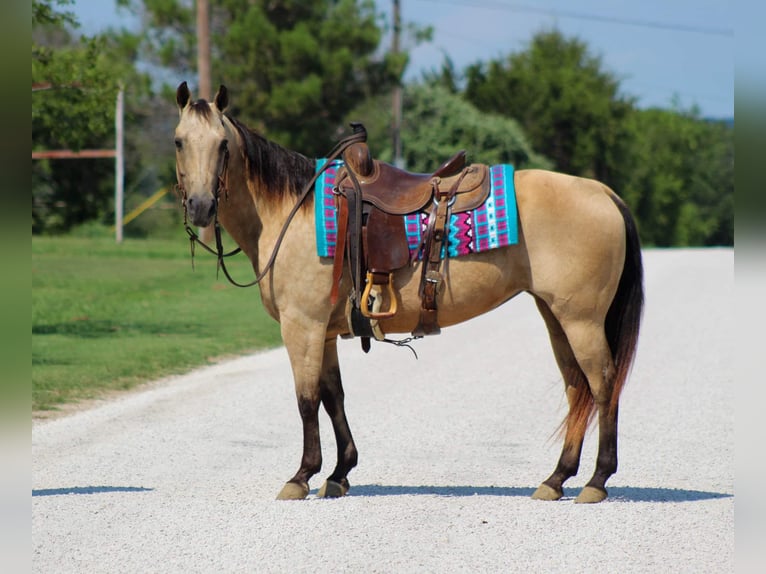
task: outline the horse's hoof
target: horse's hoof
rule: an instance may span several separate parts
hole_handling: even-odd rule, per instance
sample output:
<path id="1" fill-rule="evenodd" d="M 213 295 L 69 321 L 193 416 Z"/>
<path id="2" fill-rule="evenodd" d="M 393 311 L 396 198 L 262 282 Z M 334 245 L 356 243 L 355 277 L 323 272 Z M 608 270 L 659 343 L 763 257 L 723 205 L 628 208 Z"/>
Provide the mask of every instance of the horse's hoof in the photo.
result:
<path id="1" fill-rule="evenodd" d="M 597 503 L 602 501 L 607 498 L 607 494 L 606 490 L 589 486 L 585 486 L 576 498 L 574 502 L 577 503 Z"/>
<path id="2" fill-rule="evenodd" d="M 317 493 L 317 496 L 321 498 L 336 498 L 345 496 L 349 489 L 348 485 L 346 485 L 327 479 Z"/>
<path id="3" fill-rule="evenodd" d="M 277 500 L 303 500 L 308 496 L 309 492 L 308 484 L 304 483 L 287 482 L 277 496 Z"/>
<path id="4" fill-rule="evenodd" d="M 559 500 L 563 496 L 563 492 L 555 489 L 544 483 L 543 482 L 536 490 L 532 495 L 531 499 L 539 500 L 552 501 Z"/>

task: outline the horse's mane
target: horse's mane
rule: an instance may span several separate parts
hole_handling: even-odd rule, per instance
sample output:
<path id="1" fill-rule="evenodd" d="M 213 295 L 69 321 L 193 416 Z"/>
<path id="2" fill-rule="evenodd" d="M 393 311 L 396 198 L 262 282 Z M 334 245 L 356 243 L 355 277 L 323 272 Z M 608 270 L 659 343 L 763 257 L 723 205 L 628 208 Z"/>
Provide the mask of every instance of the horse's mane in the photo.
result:
<path id="1" fill-rule="evenodd" d="M 296 197 L 300 195 L 311 178 L 314 174 L 316 162 L 297 152 L 285 148 L 265 138 L 238 120 L 226 113 L 227 119 L 234 125 L 242 138 L 248 171 L 251 178 L 259 178 L 263 186 L 262 192 L 276 198 L 281 197 L 288 193 Z M 309 194 L 308 200 L 312 199 L 314 194 Z"/>
<path id="2" fill-rule="evenodd" d="M 190 107 L 192 112 L 204 118 L 209 119 L 211 115 L 211 109 L 207 101 L 203 99 L 199 99 L 191 104 Z"/>

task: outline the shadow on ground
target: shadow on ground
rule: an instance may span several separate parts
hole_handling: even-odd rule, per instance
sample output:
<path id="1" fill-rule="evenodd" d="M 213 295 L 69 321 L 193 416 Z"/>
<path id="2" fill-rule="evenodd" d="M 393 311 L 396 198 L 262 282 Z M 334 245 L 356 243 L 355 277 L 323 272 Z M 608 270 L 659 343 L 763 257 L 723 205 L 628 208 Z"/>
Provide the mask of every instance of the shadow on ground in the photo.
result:
<path id="1" fill-rule="evenodd" d="M 531 487 L 459 486 L 420 486 L 352 485 L 348 496 L 390 496 L 413 495 L 432 495 L 450 497 L 487 496 L 516 497 L 530 497 L 536 489 Z M 726 498 L 730 498 L 734 494 L 682 489 L 634 487 L 609 487 L 608 492 L 610 501 L 645 502 L 690 502 Z M 565 498 L 573 498 L 579 492 L 579 488 L 570 488 L 565 490 Z"/>
<path id="2" fill-rule="evenodd" d="M 32 497 L 43 496 L 67 495 L 76 494 L 80 495 L 85 494 L 95 494 L 119 492 L 145 492 L 155 490 L 151 488 L 123 486 L 87 486 L 83 487 L 75 487 L 44 489 L 32 489 Z"/>

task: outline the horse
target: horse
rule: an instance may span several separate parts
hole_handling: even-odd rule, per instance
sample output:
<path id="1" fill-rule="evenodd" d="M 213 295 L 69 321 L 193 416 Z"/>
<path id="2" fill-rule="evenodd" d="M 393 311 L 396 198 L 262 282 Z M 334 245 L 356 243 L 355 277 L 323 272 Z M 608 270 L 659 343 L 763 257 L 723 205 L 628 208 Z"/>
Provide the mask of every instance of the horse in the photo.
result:
<path id="1" fill-rule="evenodd" d="M 444 327 L 465 321 L 493 309 L 524 291 L 532 296 L 548 330 L 554 356 L 563 379 L 569 409 L 558 431 L 564 442 L 556 467 L 531 496 L 538 500 L 561 500 L 564 482 L 578 472 L 585 432 L 597 418 L 598 444 L 595 472 L 574 500 L 579 503 L 597 503 L 607 498 L 606 482 L 617 470 L 617 426 L 619 399 L 634 361 L 644 301 L 642 254 L 636 224 L 627 206 L 613 190 L 598 181 L 545 170 L 515 170 L 519 239 L 515 244 L 449 260 L 447 286 L 438 293 L 439 322 Z M 303 449 L 298 471 L 281 487 L 277 499 L 304 499 L 310 494 L 309 480 L 322 469 L 318 415 L 320 403 L 330 417 L 337 446 L 337 464 L 317 493 L 318 497 L 342 497 L 349 491 L 348 473 L 357 465 L 358 453 L 346 416 L 337 348 L 338 337 L 350 335 L 344 298 L 352 288 L 347 268 L 341 275 L 339 300 L 331 302 L 332 262 L 318 256 L 311 243 L 315 235 L 314 197 L 307 193 L 316 169 L 316 161 L 267 139 L 227 113 L 229 91 L 221 84 L 212 102 L 193 98 L 185 81 L 177 87 L 176 100 L 180 116 L 175 132 L 177 186 L 183 198 L 184 216 L 201 228 L 219 222 L 248 258 L 257 277 L 263 308 L 278 322 L 292 371 L 303 434 Z M 394 316 L 379 321 L 385 333 L 410 333 L 417 326 L 421 304 L 418 292 L 420 262 L 414 262 L 396 272 L 392 280 L 399 309 Z"/>

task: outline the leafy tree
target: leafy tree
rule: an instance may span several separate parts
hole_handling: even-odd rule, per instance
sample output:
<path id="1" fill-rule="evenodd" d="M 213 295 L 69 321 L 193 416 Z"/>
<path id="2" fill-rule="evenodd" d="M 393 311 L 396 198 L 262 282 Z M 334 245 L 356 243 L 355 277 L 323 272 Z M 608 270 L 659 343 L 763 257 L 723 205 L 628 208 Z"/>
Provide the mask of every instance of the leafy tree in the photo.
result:
<path id="1" fill-rule="evenodd" d="M 472 65 L 466 69 L 465 97 L 482 109 L 518 119 L 535 149 L 552 159 L 556 170 L 602 180 L 624 196 L 636 215 L 644 244 L 662 246 L 689 245 L 731 245 L 733 240 L 733 131 L 725 125 L 703 121 L 695 110 L 636 110 L 633 98 L 620 95 L 619 82 L 611 73 L 603 71 L 600 58 L 591 55 L 584 41 L 564 38 L 558 31 L 537 33 L 526 50 L 503 59 Z M 445 81 L 455 76 L 453 70 L 445 70 L 438 79 Z"/>
<path id="2" fill-rule="evenodd" d="M 635 211 L 644 245 L 675 246 L 733 245 L 734 156 L 733 129 L 723 123 L 702 120 L 695 111 L 661 110 L 635 110 L 629 121 L 635 134 L 630 151 L 631 163 L 625 166 L 625 182 L 621 191 Z"/>
<path id="3" fill-rule="evenodd" d="M 71 149 L 112 147 L 114 143 L 114 120 L 115 98 L 121 84 L 131 85 L 128 100 L 134 102 L 148 89 L 148 78 L 135 72 L 132 63 L 136 48 L 129 35 L 115 33 L 106 36 L 88 37 L 76 35 L 78 21 L 64 9 L 72 0 L 34 0 L 32 6 L 32 149 Z M 32 233 L 64 231 L 79 223 L 104 216 L 113 209 L 114 164 L 106 159 L 87 160 L 32 160 Z"/>
<path id="4" fill-rule="evenodd" d="M 610 73 L 603 70 L 600 58 L 590 54 L 585 43 L 577 39 L 567 39 L 559 31 L 545 31 L 535 35 L 527 50 L 503 58 L 467 67 L 465 97 L 480 109 L 517 119 L 527 134 L 534 149 L 552 159 L 557 170 L 571 174 L 592 177 L 613 185 L 619 184 L 619 167 L 624 160 L 626 147 L 624 120 L 632 108 L 632 100 L 619 95 L 619 81 Z"/>
<path id="5" fill-rule="evenodd" d="M 56 140 L 67 146 L 77 148 L 94 139 L 93 134 L 102 134 L 108 131 L 113 124 L 113 114 L 111 110 L 118 87 L 113 65 L 104 50 L 105 42 L 103 38 L 77 38 L 73 32 L 79 25 L 70 13 L 57 10 L 57 5 L 64 6 L 71 4 L 71 0 L 33 0 L 32 55 L 32 87 L 56 89 L 54 93 L 33 92 L 32 120 L 34 129 L 45 131 L 51 139 Z"/>
<path id="6" fill-rule="evenodd" d="M 456 94 L 462 91 L 460 87 L 463 83 L 464 79 L 463 75 L 456 67 L 453 60 L 447 55 L 445 55 L 440 69 L 436 70 L 425 71 L 422 76 L 424 83 L 441 86 L 447 89 L 450 93 Z"/>
<path id="7" fill-rule="evenodd" d="M 460 148 L 467 149 L 469 160 L 491 164 L 511 163 L 519 167 L 550 167 L 550 162 L 534 152 L 518 123 L 514 120 L 494 114 L 483 113 L 460 97 L 441 85 L 412 84 L 405 87 L 401 134 L 405 164 L 408 169 L 423 172 L 431 171 Z M 393 154 L 390 135 L 391 113 L 388 100 L 373 99 L 349 115 L 349 120 L 362 121 L 368 130 L 368 139 L 372 152 L 377 158 L 391 162 Z"/>
<path id="8" fill-rule="evenodd" d="M 254 2 L 247 0 L 210 0 L 213 84 L 224 83 L 234 93 L 232 113 L 276 141 L 309 155 L 321 155 L 333 144 L 345 113 L 363 99 L 390 86 L 402 76 L 407 55 L 395 57 L 379 53 L 383 32 L 372 0 L 279 0 L 268 2 Z M 180 80 L 196 75 L 196 26 L 194 3 L 180 0 L 120 0 L 120 4 L 142 14 L 147 24 L 143 39 L 144 57 L 169 71 L 166 77 L 174 75 L 173 88 Z"/>

